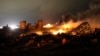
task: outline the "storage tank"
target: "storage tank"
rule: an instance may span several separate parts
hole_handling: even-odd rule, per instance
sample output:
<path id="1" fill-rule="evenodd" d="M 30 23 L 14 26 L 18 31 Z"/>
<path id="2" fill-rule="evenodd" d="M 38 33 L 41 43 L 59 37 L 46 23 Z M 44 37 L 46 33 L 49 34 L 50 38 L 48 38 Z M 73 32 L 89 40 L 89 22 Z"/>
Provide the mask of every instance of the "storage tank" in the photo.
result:
<path id="1" fill-rule="evenodd" d="M 43 28 L 43 20 L 38 20 L 36 27 L 37 29 L 42 30 Z"/>
<path id="2" fill-rule="evenodd" d="M 26 21 L 21 21 L 20 24 L 20 29 L 24 30 L 25 28 L 26 30 Z"/>

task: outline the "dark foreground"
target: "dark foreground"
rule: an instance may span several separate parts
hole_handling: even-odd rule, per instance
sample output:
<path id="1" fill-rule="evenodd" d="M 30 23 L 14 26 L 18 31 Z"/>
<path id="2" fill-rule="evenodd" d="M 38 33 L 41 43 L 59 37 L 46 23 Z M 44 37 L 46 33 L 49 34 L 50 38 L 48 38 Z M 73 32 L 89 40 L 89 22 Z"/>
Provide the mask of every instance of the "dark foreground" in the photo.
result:
<path id="1" fill-rule="evenodd" d="M 31 49 L 25 50 L 25 51 L 20 49 L 14 50 L 15 49 L 11 50 L 13 49 L 8 49 L 8 47 L 5 51 L 4 49 L 0 50 L 0 56 L 68 56 L 66 55 L 70 56 L 74 56 L 78 55 L 83 56 L 88 56 L 86 55 L 91 56 L 100 56 L 100 48 L 97 47 L 87 48 L 88 47 L 84 48 L 71 49 L 67 49 L 63 46 L 58 46 L 60 47 L 46 48 L 35 49 Z"/>
<path id="2" fill-rule="evenodd" d="M 0 56 L 74 56 L 78 55 L 83 56 L 100 56 L 100 30 L 98 30 L 90 34 L 85 34 L 81 36 L 74 36 L 67 34 L 59 34 L 55 36 L 51 34 L 44 35 L 40 36 L 36 34 L 29 34 L 23 35 L 23 36 L 19 34 L 15 35 L 14 34 L 16 33 L 14 33 L 11 35 L 10 36 L 7 32 L 5 35 L 5 31 L 3 34 L 1 31 L 0 36 Z"/>

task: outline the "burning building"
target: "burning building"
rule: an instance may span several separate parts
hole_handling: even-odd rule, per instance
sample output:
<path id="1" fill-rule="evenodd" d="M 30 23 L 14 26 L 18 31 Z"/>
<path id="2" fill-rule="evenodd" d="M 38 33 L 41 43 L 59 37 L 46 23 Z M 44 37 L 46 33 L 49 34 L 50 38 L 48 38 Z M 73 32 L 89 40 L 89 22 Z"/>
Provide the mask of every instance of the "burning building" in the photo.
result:
<path id="1" fill-rule="evenodd" d="M 84 22 L 82 23 L 77 27 L 70 32 L 72 33 L 70 34 L 79 36 L 82 35 L 92 33 L 92 31 L 90 25 L 87 23 L 89 22 Z"/>
<path id="2" fill-rule="evenodd" d="M 24 29 L 22 30 L 26 29 L 29 31 L 27 32 L 35 33 L 39 35 L 42 35 L 46 33 L 46 34 L 50 34 L 55 35 L 64 33 L 65 34 L 77 35 L 78 36 L 91 33 L 94 31 L 91 29 L 91 27 L 87 21 L 80 20 L 76 21 L 72 20 L 74 18 L 70 15 L 66 17 L 64 16 L 63 14 L 62 18 L 62 22 L 59 23 L 61 24 L 46 24 L 45 26 L 43 20 L 38 20 L 36 24 L 33 26 L 32 27 L 31 23 L 28 23 L 26 27 L 26 21 L 21 21 L 20 24 L 20 29 Z M 66 18 L 68 19 L 66 22 Z"/>
<path id="3" fill-rule="evenodd" d="M 54 35 L 65 33 L 67 34 L 67 33 L 78 26 L 81 22 L 82 21 L 74 22 L 72 20 L 68 20 L 70 21 L 57 25 L 53 24 L 48 24 L 43 27 L 47 29 L 47 33 L 48 32 Z"/>

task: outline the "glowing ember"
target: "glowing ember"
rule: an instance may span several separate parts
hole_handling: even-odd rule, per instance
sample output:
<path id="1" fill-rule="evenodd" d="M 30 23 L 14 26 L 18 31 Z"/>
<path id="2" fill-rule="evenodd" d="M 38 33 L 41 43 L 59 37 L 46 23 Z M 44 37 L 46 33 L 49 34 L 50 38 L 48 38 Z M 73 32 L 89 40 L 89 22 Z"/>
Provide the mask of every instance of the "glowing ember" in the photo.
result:
<path id="1" fill-rule="evenodd" d="M 73 35 L 76 35 L 76 33 L 74 32 L 70 33 Z"/>
<path id="2" fill-rule="evenodd" d="M 47 28 L 52 28 L 54 26 L 50 24 L 48 24 L 42 27 Z"/>
<path id="3" fill-rule="evenodd" d="M 35 33 L 39 35 L 43 35 L 43 32 L 41 31 L 36 31 Z"/>
<path id="4" fill-rule="evenodd" d="M 62 34 L 60 33 L 65 33 L 65 31 L 61 29 L 57 30 L 52 30 L 50 31 L 53 35 Z"/>

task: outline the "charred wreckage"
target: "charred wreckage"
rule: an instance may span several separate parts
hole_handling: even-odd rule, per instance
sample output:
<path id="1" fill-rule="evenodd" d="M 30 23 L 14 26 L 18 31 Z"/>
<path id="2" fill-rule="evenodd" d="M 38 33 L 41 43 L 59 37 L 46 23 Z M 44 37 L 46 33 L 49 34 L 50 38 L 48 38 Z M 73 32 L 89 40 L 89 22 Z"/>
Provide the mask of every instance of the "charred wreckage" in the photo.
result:
<path id="1" fill-rule="evenodd" d="M 74 23 L 71 21 L 67 23 L 64 23 L 60 25 L 54 24 L 56 25 L 48 24 L 44 26 L 43 25 L 43 21 L 41 20 L 39 20 L 37 24 L 34 26 L 31 25 L 31 23 L 28 23 L 26 26 L 26 21 L 21 21 L 20 24 L 20 28 L 13 30 L 11 30 L 8 26 L 4 26 L 1 30 L 0 28 L 0 48 L 3 50 L 7 49 L 8 50 L 12 52 L 19 52 L 19 50 L 23 52 L 24 51 L 32 49 L 39 49 L 43 48 L 42 49 L 50 47 L 49 48 L 49 49 L 52 48 L 50 49 L 55 48 L 61 46 L 62 46 L 68 49 L 83 47 L 98 47 L 100 44 L 99 45 L 100 41 L 99 43 L 100 39 L 100 30 L 99 28 L 95 28 L 95 30 L 92 30 L 92 29 L 88 22 Z"/>

